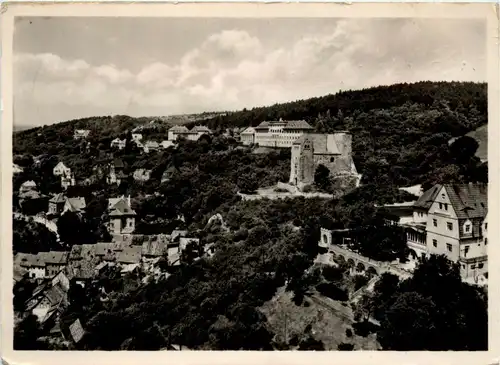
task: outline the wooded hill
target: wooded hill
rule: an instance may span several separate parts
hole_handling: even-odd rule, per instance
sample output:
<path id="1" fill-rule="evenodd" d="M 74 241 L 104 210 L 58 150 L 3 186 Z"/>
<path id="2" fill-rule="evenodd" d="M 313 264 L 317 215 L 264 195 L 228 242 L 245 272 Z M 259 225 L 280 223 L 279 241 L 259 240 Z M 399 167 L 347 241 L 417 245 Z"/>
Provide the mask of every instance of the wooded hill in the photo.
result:
<path id="1" fill-rule="evenodd" d="M 448 142 L 452 138 L 462 136 L 487 124 L 487 87 L 486 83 L 456 82 L 422 82 L 413 84 L 399 84 L 352 91 L 342 91 L 337 94 L 229 113 L 204 120 L 205 124 L 215 131 L 231 127 L 255 126 L 264 120 L 290 119 L 305 119 L 319 132 L 332 132 L 336 130 L 349 130 L 353 135 L 353 157 L 359 172 L 363 174 L 363 184 L 380 184 L 411 185 L 425 182 L 426 186 L 438 182 L 459 182 L 485 179 L 486 165 L 481 166 L 479 159 L 458 164 L 449 149 Z M 58 155 L 62 146 L 75 143 L 73 139 L 73 130 L 79 128 L 92 130 L 90 142 L 98 148 L 106 148 L 113 138 L 124 135 L 133 128 L 150 122 L 152 118 L 134 118 L 126 116 L 81 118 L 80 119 L 20 132 L 14 135 L 14 153 L 36 155 L 45 153 Z M 162 133 L 165 138 L 168 125 L 162 124 L 161 131 L 156 131 L 152 137 L 160 139 Z M 194 122 L 186 124 L 191 127 Z M 465 172 L 464 163 L 468 166 Z"/>

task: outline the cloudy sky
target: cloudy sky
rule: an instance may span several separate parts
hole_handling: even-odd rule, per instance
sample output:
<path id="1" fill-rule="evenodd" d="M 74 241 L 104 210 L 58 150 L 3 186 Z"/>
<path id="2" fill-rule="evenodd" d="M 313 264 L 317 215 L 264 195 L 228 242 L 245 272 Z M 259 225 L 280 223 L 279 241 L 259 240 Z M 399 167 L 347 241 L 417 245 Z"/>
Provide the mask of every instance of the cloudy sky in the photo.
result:
<path id="1" fill-rule="evenodd" d="M 18 18 L 15 25 L 14 42 L 14 109 L 16 125 L 40 125 L 89 116 L 122 114 L 144 116 L 234 110 L 323 95 L 343 90 L 424 80 L 453 80 L 486 81 L 486 62 L 485 25 L 482 21 L 461 19 L 264 19 L 67 18 L 54 18 Z"/>

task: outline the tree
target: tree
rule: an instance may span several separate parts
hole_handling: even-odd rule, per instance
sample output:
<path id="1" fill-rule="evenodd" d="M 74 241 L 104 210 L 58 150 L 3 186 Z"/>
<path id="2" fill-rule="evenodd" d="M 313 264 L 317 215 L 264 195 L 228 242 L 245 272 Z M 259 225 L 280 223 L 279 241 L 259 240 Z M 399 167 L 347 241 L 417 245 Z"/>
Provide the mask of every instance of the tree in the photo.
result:
<path id="1" fill-rule="evenodd" d="M 258 184 L 255 174 L 248 173 L 244 175 L 243 175 L 238 178 L 238 187 L 242 193 L 253 194 L 259 185 Z"/>
<path id="2" fill-rule="evenodd" d="M 435 317 L 438 312 L 434 303 L 431 299 L 423 297 L 421 294 L 414 292 L 402 293 L 386 312 L 381 324 L 382 328 L 378 335 L 379 341 L 385 350 L 399 351 L 426 350 L 430 351 L 437 350 L 442 342 L 441 334 L 435 324 L 436 320 Z"/>
<path id="3" fill-rule="evenodd" d="M 330 180 L 330 172 L 328 168 L 322 164 L 320 164 L 316 169 L 314 177 L 314 181 L 316 185 L 317 186 L 323 190 L 328 190 L 330 186 L 331 181 Z"/>
<path id="4" fill-rule="evenodd" d="M 450 153 L 452 157 L 457 163 L 462 164 L 466 163 L 472 158 L 473 158 L 479 146 L 478 142 L 474 138 L 467 136 L 462 136 L 454 141 L 450 146 Z"/>

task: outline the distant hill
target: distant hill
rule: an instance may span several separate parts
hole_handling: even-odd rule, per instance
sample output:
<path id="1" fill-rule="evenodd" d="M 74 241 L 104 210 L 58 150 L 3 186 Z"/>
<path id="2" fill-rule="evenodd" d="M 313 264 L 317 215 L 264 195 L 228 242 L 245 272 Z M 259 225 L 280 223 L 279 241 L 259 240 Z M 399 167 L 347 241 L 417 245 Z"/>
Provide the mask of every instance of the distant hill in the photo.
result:
<path id="1" fill-rule="evenodd" d="M 37 127 L 33 126 L 19 126 L 13 125 L 13 133 L 14 133 L 35 128 Z"/>

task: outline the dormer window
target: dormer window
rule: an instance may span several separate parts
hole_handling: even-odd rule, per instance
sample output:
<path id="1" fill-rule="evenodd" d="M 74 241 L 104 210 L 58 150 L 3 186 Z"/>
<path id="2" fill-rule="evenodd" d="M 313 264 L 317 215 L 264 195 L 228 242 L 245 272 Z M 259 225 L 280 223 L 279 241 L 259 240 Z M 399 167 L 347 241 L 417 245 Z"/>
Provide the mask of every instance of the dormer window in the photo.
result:
<path id="1" fill-rule="evenodd" d="M 466 233 L 470 233 L 471 229 L 471 225 L 469 224 L 465 224 L 465 226 L 464 230 Z"/>
<path id="2" fill-rule="evenodd" d="M 445 199 L 445 195 L 443 192 L 441 195 L 442 199 Z"/>

